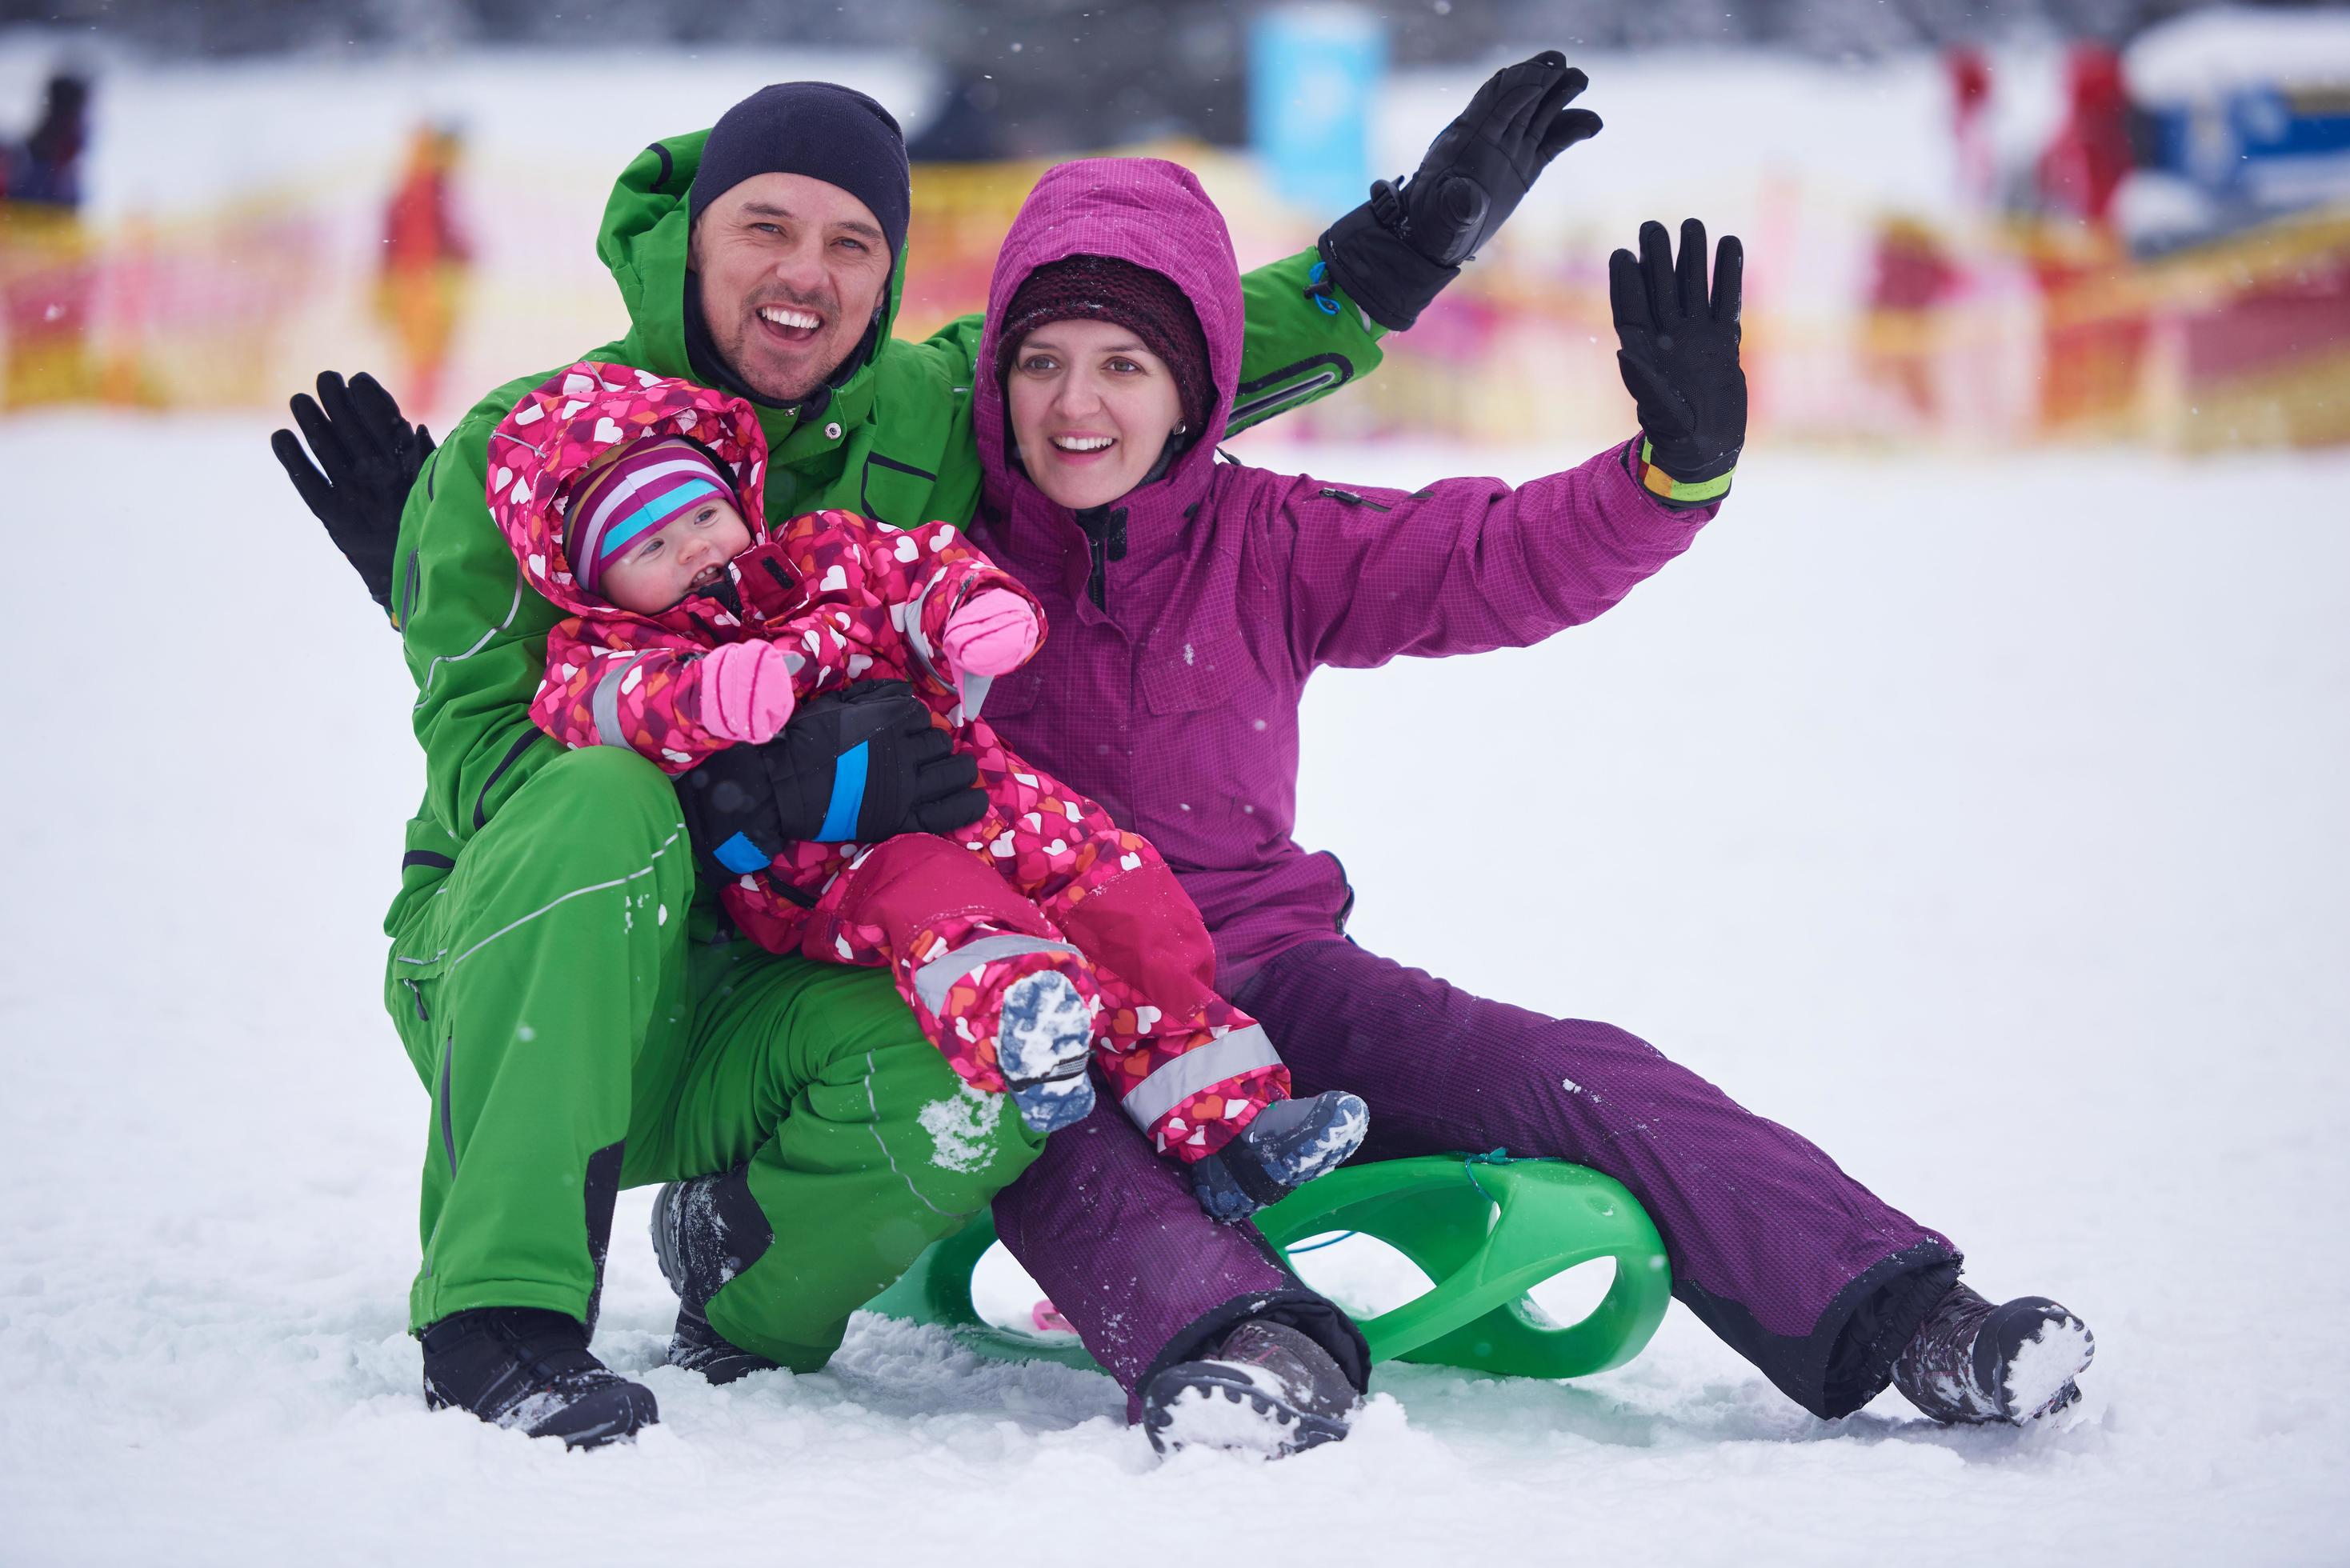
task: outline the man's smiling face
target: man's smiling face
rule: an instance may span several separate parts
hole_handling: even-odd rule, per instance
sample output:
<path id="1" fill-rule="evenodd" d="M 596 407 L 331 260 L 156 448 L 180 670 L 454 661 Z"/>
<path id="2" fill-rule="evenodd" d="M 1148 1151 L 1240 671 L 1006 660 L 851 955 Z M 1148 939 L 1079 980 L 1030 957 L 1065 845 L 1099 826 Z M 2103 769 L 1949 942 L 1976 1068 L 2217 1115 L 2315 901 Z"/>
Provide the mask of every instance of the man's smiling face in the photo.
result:
<path id="1" fill-rule="evenodd" d="M 844 189 L 804 175 L 771 171 L 747 179 L 710 202 L 693 228 L 690 253 L 700 280 L 702 314 L 719 350 L 741 381 L 767 400 L 787 403 L 805 399 L 826 382 L 862 339 L 889 282 L 893 262 L 883 232 L 868 207 Z"/>

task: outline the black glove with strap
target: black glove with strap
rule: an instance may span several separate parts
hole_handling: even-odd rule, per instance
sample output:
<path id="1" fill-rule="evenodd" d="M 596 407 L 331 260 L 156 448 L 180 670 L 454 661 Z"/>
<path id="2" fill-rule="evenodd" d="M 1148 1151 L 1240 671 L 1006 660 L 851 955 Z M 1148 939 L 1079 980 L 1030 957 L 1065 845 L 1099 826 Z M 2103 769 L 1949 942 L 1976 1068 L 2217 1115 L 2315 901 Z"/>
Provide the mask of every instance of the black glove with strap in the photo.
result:
<path id="1" fill-rule="evenodd" d="M 952 753 L 951 740 L 903 680 L 869 680 L 815 699 L 801 707 L 781 733 L 764 743 L 726 747 L 675 781 L 697 860 L 706 872 L 723 880 L 763 869 L 792 840 L 876 842 L 904 832 L 943 833 L 968 827 L 984 815 L 987 799 L 978 787 L 975 758 Z"/>
<path id="2" fill-rule="evenodd" d="M 1683 223 L 1678 266 L 1666 228 L 1653 221 L 1641 225 L 1639 257 L 1619 248 L 1609 259 L 1611 301 L 1623 381 L 1636 403 L 1642 431 L 1643 486 L 1670 506 L 1694 507 L 1711 504 L 1726 493 L 1742 450 L 1747 423 L 1747 390 L 1740 361 L 1742 248 L 1735 235 L 1721 238 L 1708 291 L 1705 226 L 1692 218 Z"/>
<path id="3" fill-rule="evenodd" d="M 1319 247 L 1329 278 L 1374 321 L 1393 330 L 1406 329 L 1507 219 L 1547 163 L 1565 148 L 1598 133 L 1603 124 L 1596 113 L 1567 107 L 1587 86 L 1587 78 L 1554 50 L 1499 71 L 1478 90 L 1464 111 L 1436 137 L 1415 174 L 1399 185 L 1384 180 L 1373 183 L 1370 201 L 1343 216 L 1320 237 Z"/>
<path id="4" fill-rule="evenodd" d="M 317 400 L 297 393 L 288 406 L 310 449 L 307 454 L 293 432 L 280 428 L 271 438 L 272 447 L 307 507 L 318 518 L 379 606 L 390 613 L 397 536 L 407 495 L 435 446 L 428 430 L 409 424 L 390 394 L 369 374 L 358 374 L 347 386 L 340 376 L 328 371 L 317 377 Z"/>

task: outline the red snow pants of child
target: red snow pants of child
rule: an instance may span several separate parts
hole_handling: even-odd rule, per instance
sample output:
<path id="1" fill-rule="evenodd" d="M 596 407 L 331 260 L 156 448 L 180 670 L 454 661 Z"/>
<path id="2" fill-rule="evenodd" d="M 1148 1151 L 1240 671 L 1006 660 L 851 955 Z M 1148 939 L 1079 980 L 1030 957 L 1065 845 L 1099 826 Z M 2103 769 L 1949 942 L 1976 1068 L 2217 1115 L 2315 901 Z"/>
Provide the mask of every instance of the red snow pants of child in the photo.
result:
<path id="1" fill-rule="evenodd" d="M 1267 1103 L 1288 1097 L 1289 1077 L 1263 1029 L 1213 990 L 1214 948 L 1197 910 L 1155 848 L 1118 826 L 1097 805 L 1025 764 L 977 721 L 957 737 L 976 754 L 989 814 L 958 836 L 905 835 L 853 853 L 805 912 L 769 898 L 727 899 L 739 924 L 763 945 L 826 961 L 889 967 L 920 1025 L 967 1084 L 986 1093 L 1005 1087 L 996 1059 L 996 1027 L 1005 991 L 1039 970 L 1059 970 L 1097 1010 L 1095 1055 L 1116 1100 L 1159 1147 L 1187 1163 L 1216 1151 Z M 818 867 L 777 861 L 772 875 L 798 883 Z"/>

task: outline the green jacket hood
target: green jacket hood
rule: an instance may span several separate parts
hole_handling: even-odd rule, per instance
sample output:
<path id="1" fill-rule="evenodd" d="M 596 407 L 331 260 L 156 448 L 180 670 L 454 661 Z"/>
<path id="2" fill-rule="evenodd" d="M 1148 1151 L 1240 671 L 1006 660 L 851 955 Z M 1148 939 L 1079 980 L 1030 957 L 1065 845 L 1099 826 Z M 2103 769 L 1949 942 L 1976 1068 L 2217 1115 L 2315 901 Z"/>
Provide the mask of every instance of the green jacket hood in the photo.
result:
<path id="1" fill-rule="evenodd" d="M 685 298 L 690 226 L 688 197 L 709 131 L 702 130 L 654 141 L 624 168 L 608 199 L 598 234 L 598 254 L 615 278 L 631 322 L 623 343 L 630 362 L 665 376 L 695 380 L 686 343 Z M 825 417 L 849 428 L 868 422 L 872 411 L 877 377 L 875 363 L 891 336 L 903 295 L 907 247 L 901 246 L 893 261 L 879 321 L 853 369 L 832 387 Z M 778 463 L 789 462 L 788 441 L 798 422 L 797 407 L 780 407 L 753 400 Z"/>

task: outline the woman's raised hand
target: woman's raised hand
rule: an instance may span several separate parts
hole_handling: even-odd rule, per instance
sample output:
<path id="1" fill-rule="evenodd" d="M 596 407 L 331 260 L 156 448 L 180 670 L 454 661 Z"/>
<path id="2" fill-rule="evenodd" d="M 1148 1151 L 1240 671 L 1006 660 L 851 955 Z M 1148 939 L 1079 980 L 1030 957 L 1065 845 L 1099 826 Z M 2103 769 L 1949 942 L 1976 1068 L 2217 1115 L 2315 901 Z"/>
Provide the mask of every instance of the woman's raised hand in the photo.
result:
<path id="1" fill-rule="evenodd" d="M 1669 500 L 1701 504 L 1718 499 L 1740 457 L 1747 420 L 1746 385 L 1739 358 L 1743 247 L 1734 235 L 1721 238 L 1708 288 L 1705 227 L 1697 219 L 1684 221 L 1678 265 L 1666 228 L 1654 221 L 1641 225 L 1639 256 L 1620 248 L 1609 259 L 1613 318 L 1619 339 L 1619 368 L 1627 389 L 1635 400 L 1645 441 L 1644 461 L 1672 481 Z"/>

